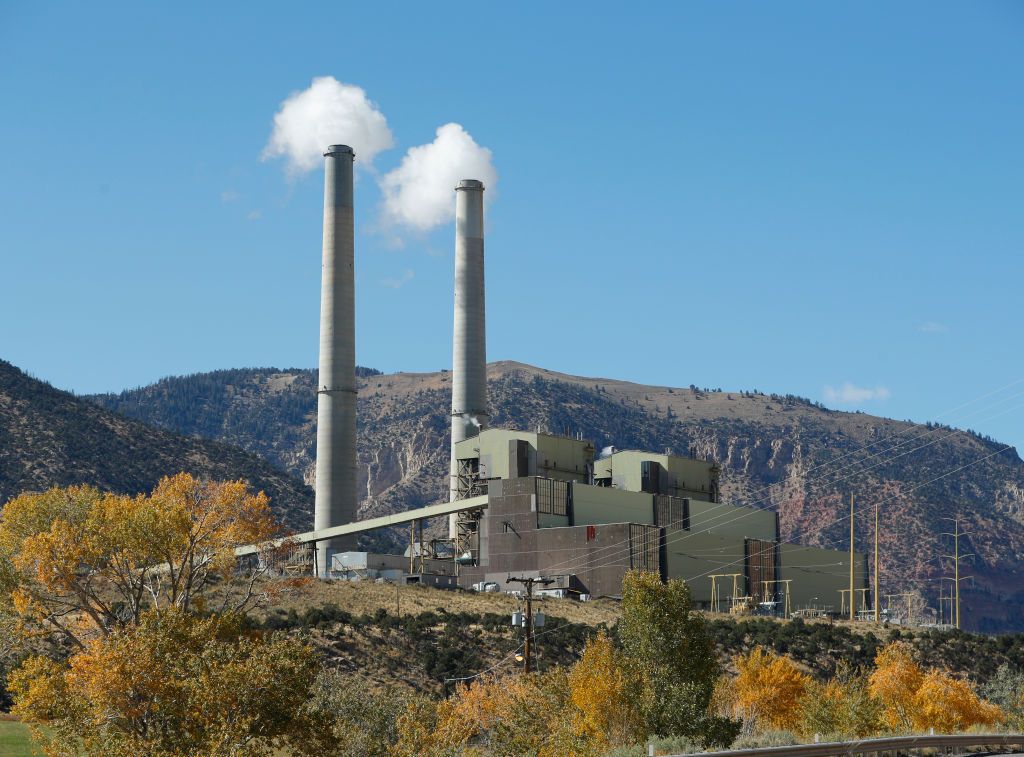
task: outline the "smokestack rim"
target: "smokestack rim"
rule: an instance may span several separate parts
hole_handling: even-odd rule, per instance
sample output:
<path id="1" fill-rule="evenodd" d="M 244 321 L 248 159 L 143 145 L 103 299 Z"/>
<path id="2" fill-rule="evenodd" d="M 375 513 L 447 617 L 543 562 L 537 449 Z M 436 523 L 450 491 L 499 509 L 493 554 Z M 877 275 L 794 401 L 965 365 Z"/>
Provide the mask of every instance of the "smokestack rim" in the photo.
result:
<path id="1" fill-rule="evenodd" d="M 325 157 L 333 155 L 350 154 L 354 157 L 355 154 L 353 148 L 347 145 L 339 144 L 329 145 L 325 150 L 323 154 Z"/>
<path id="2" fill-rule="evenodd" d="M 485 188 L 482 181 L 474 179 L 461 179 L 455 189 L 456 191 L 463 190 L 478 190 L 483 191 Z"/>

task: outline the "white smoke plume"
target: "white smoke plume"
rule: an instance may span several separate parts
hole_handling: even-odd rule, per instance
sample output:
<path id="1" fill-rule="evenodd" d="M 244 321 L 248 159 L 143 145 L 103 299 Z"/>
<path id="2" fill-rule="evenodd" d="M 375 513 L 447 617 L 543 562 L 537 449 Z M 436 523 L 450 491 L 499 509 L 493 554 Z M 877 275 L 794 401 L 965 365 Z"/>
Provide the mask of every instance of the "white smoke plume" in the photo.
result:
<path id="1" fill-rule="evenodd" d="M 345 144 L 352 147 L 359 162 L 369 165 L 378 153 L 393 146 L 393 139 L 385 118 L 375 103 L 369 100 L 361 87 L 341 82 L 332 76 L 314 78 L 309 88 L 292 94 L 284 100 L 274 117 L 272 134 L 262 154 L 264 160 L 284 156 L 287 161 L 287 169 L 290 174 L 295 175 L 307 172 L 322 164 L 324 148 L 332 144 Z"/>
<path id="2" fill-rule="evenodd" d="M 857 386 L 849 382 L 845 382 L 841 387 L 837 388 L 829 385 L 824 387 L 824 399 L 829 402 L 845 404 L 858 404 L 870 401 L 887 400 L 892 394 L 886 386 L 879 386 L 874 388 Z"/>
<path id="3" fill-rule="evenodd" d="M 485 201 L 492 198 L 497 179 L 490 150 L 477 144 L 459 123 L 448 123 L 438 128 L 434 142 L 410 148 L 397 168 L 384 175 L 379 181 L 383 196 L 383 222 L 387 225 L 398 225 L 425 231 L 454 219 L 454 188 L 460 179 L 479 179 L 485 184 Z"/>

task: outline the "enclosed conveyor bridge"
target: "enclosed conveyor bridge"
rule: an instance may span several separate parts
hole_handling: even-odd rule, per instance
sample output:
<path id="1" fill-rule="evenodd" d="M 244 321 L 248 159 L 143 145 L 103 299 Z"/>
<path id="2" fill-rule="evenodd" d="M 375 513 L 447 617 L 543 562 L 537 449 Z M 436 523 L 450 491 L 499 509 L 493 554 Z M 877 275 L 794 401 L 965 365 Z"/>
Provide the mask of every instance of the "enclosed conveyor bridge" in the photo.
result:
<path id="1" fill-rule="evenodd" d="M 278 547 L 287 543 L 312 544 L 341 536 L 351 535 L 428 519 L 448 516 L 462 512 L 486 508 L 489 498 L 485 495 L 453 501 L 388 515 L 302 533 L 265 543 L 246 545 L 235 549 L 235 556 L 242 557 L 255 554 L 268 547 Z"/>

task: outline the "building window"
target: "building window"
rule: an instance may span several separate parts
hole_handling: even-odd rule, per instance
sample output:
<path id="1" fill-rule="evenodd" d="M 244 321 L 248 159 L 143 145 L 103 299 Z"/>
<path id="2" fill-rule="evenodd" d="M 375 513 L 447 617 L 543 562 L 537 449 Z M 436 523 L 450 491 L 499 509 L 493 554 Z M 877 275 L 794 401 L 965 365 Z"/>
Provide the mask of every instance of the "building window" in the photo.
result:
<path id="1" fill-rule="evenodd" d="M 537 511 L 540 513 L 564 516 L 568 515 L 568 482 L 549 479 L 537 478 L 536 486 Z"/>

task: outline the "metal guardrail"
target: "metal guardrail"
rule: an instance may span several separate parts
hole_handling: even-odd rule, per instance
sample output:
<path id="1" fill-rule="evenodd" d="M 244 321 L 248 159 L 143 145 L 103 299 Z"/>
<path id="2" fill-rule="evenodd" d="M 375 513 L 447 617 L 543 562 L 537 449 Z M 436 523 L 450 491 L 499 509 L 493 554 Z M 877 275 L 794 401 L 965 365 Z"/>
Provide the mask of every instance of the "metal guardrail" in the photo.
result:
<path id="1" fill-rule="evenodd" d="M 792 755 L 796 757 L 847 757 L 869 755 L 908 750 L 931 748 L 936 749 L 979 747 L 999 749 L 1017 747 L 1024 747 L 1024 734 L 962 734 L 958 735 L 926 735 L 869 739 L 844 742 L 835 742 L 722 751 L 706 753 L 694 753 L 675 755 L 671 757 L 690 757 L 694 754 L 717 757 L 776 757 L 780 755 Z"/>

